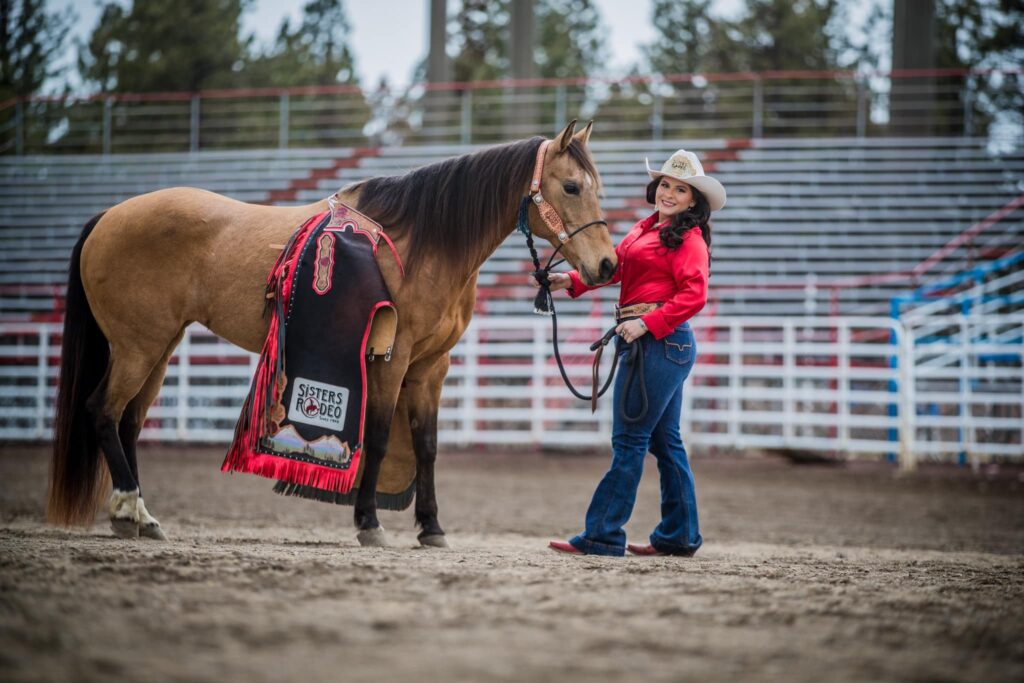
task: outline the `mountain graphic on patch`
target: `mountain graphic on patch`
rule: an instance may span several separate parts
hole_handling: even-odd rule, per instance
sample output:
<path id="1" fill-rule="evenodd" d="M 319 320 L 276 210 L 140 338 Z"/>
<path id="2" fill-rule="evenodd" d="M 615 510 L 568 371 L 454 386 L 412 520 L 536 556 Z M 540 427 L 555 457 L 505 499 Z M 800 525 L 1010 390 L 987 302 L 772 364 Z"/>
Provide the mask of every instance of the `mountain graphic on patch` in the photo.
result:
<path id="1" fill-rule="evenodd" d="M 351 453 L 347 443 L 343 443 L 337 437 L 333 436 L 324 436 L 310 443 L 309 447 L 312 452 L 313 456 L 319 459 L 343 464 L 351 458 Z"/>
<path id="2" fill-rule="evenodd" d="M 325 461 L 343 464 L 349 461 L 351 457 L 351 451 L 347 444 L 340 441 L 336 436 L 323 436 L 312 442 L 306 441 L 292 425 L 287 425 L 271 436 L 265 438 L 265 444 L 275 451 L 280 453 L 299 454 Z"/>
<path id="3" fill-rule="evenodd" d="M 293 425 L 287 425 L 272 436 L 265 437 L 266 444 L 275 451 L 283 453 L 305 453 L 309 445 L 307 441 L 300 436 Z"/>

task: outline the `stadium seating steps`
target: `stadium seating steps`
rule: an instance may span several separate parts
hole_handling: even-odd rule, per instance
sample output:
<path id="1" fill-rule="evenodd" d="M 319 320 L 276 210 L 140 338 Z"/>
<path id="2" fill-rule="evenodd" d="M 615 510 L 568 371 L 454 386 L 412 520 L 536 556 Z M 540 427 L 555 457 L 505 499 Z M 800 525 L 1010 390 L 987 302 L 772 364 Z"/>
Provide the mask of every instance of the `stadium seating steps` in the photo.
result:
<path id="1" fill-rule="evenodd" d="M 994 156 L 980 139 L 845 139 L 721 140 L 642 142 L 593 141 L 591 145 L 604 185 L 603 207 L 617 238 L 650 210 L 643 199 L 645 156 L 656 166 L 681 145 L 698 152 L 708 173 L 717 176 L 729 190 L 728 206 L 713 217 L 712 299 L 705 315 L 887 314 L 891 297 L 913 286 L 901 281 L 832 290 L 827 284 L 837 279 L 879 275 L 911 269 L 961 232 L 1024 193 L 1024 153 Z M 163 154 L 1 157 L 0 171 L 0 320 L 51 319 L 59 317 L 69 253 L 84 223 L 95 213 L 129 197 L 164 187 L 187 185 L 212 190 L 243 201 L 296 205 L 314 201 L 351 182 L 378 175 L 393 175 L 477 148 L 449 145 L 371 149 L 278 150 Z M 531 265 L 522 237 L 513 232 L 482 269 L 477 311 L 505 315 L 528 314 L 532 308 L 532 291 L 526 281 Z M 618 295 L 613 286 L 584 301 L 559 300 L 559 311 L 569 314 L 586 314 L 606 310 Z M 1017 208 L 993 229 L 1006 233 L 1003 244 L 1024 244 L 1024 208 Z M 975 254 L 976 258 L 998 258 L 1007 250 Z"/>

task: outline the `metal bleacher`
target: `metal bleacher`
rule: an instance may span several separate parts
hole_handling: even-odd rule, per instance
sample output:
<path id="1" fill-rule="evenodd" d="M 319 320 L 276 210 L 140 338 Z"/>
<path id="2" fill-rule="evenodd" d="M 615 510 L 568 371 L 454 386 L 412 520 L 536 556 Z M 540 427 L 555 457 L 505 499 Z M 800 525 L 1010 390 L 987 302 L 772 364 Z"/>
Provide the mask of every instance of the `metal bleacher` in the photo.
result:
<path id="1" fill-rule="evenodd" d="M 872 277 L 910 270 L 955 237 L 1024 193 L 1024 152 L 995 157 L 981 140 L 953 138 L 873 139 L 827 139 L 646 141 L 592 141 L 591 146 L 606 190 L 602 205 L 617 236 L 650 210 L 643 200 L 645 155 L 656 166 L 681 145 L 700 154 L 707 172 L 720 178 L 730 193 L 727 207 L 713 217 L 712 313 L 723 315 L 767 315 L 888 312 L 890 298 L 918 282 L 870 282 Z M 0 318 L 13 319 L 52 314 L 63 289 L 68 255 L 83 224 L 95 213 L 126 198 L 163 187 L 189 185 L 215 191 L 245 201 L 288 204 L 312 202 L 351 182 L 373 176 L 395 174 L 477 148 L 450 145 L 376 149 L 283 150 L 94 156 L 0 157 Z M 521 235 L 512 234 L 481 270 L 478 310 L 499 315 L 530 312 L 533 292 L 526 284 L 530 263 Z M 997 258 L 1024 241 L 1024 208 L 1016 207 L 989 231 L 997 237 L 972 255 L 977 259 Z M 559 301 L 560 312 L 586 314 L 601 305 L 592 300 Z M 617 287 L 600 291 L 598 302 L 615 300 Z"/>
<path id="2" fill-rule="evenodd" d="M 193 186 L 220 193 L 242 201 L 266 202 L 273 192 L 287 191 L 293 181 L 333 167 L 337 159 L 351 156 L 350 149 L 290 151 L 286 150 L 152 154 L 0 157 L 0 317 L 39 316 L 51 313 L 58 304 L 66 282 L 67 260 L 83 226 L 93 215 L 127 198 L 166 187 Z"/>

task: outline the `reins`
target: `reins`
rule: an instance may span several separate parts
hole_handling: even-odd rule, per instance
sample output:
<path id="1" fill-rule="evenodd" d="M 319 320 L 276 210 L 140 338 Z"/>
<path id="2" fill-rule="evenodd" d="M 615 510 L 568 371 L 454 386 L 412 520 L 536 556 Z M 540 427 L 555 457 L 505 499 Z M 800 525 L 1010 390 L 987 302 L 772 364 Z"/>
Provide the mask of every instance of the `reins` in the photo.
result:
<path id="1" fill-rule="evenodd" d="M 608 329 L 601 338 L 590 345 L 590 351 L 596 351 L 592 366 L 592 392 L 589 396 L 581 393 L 575 388 L 567 374 L 559 351 L 557 317 L 550 289 L 549 273 L 551 269 L 565 262 L 565 258 L 554 261 L 562 248 L 575 235 L 595 225 L 608 225 L 604 220 L 591 221 L 568 233 L 560 216 L 541 194 L 540 185 L 545 151 L 551 141 L 546 140 L 539 146 L 529 193 L 521 202 L 517 218 L 516 229 L 525 235 L 527 244 L 534 266 L 533 276 L 540 288 L 534 300 L 534 313 L 551 316 L 553 349 L 557 366 L 564 383 L 575 397 L 591 403 L 592 412 L 596 411 L 597 399 L 605 394 L 612 383 L 618 364 L 618 354 L 614 355 L 609 375 L 599 390 L 599 365 L 604 349 L 615 335 L 617 324 Z M 537 206 L 542 219 L 558 238 L 560 242 L 542 268 L 528 222 L 528 210 L 531 202 Z M 628 361 L 631 373 L 627 376 L 626 389 L 632 385 L 637 371 L 643 376 L 643 354 L 639 352 L 639 345 L 631 344 Z M 628 422 L 637 422 L 646 415 L 648 408 L 646 386 L 641 382 L 641 411 L 635 416 L 628 416 L 625 411 L 625 397 L 628 392 L 624 391 L 620 402 L 623 418 Z"/>

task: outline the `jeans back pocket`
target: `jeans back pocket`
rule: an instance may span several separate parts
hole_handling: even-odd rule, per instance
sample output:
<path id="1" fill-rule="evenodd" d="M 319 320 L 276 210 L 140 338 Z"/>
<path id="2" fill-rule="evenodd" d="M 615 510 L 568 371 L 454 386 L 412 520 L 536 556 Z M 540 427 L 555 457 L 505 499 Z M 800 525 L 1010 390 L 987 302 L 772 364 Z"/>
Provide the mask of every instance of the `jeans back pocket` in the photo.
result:
<path id="1" fill-rule="evenodd" d="M 674 332 L 663 340 L 666 359 L 680 365 L 685 365 L 693 362 L 695 353 L 695 347 L 692 333 L 687 331 L 684 333 L 678 332 Z"/>

